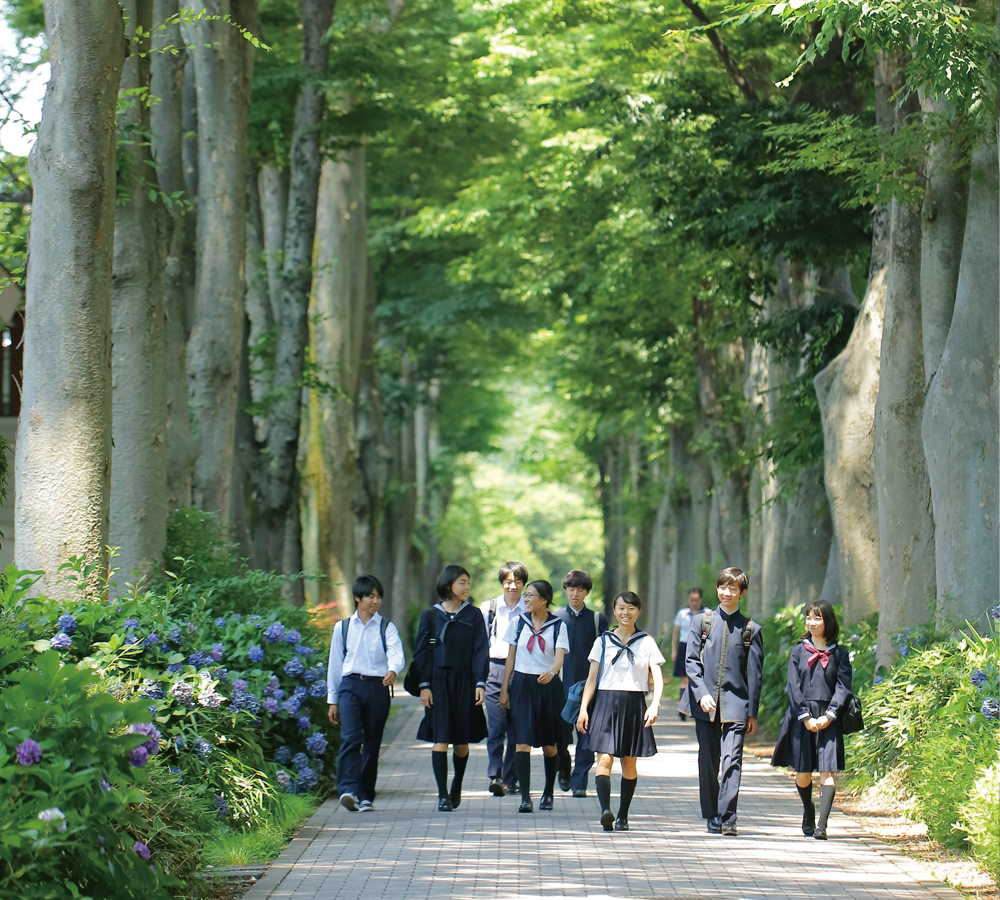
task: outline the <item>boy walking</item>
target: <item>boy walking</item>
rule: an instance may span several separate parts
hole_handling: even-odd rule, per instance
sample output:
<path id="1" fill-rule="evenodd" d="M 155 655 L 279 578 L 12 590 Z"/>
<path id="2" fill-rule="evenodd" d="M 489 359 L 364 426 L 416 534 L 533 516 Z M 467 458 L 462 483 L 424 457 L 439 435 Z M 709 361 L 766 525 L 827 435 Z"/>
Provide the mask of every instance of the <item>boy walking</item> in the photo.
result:
<path id="1" fill-rule="evenodd" d="M 341 725 L 337 778 L 341 804 L 350 811 L 373 812 L 380 746 L 391 703 L 390 688 L 405 665 L 404 651 L 397 628 L 378 613 L 384 595 L 382 585 L 373 575 L 364 575 L 355 580 L 352 591 L 357 611 L 334 626 L 330 651 L 327 682 L 330 722 Z"/>
<path id="2" fill-rule="evenodd" d="M 517 794 L 515 768 L 515 746 L 508 738 L 511 721 L 510 711 L 501 707 L 499 701 L 509 646 L 503 639 L 510 621 L 527 611 L 521 595 L 528 580 L 527 568 L 518 561 L 508 561 L 501 566 L 497 577 L 503 593 L 481 606 L 488 633 L 490 658 L 485 701 L 488 732 L 487 744 L 489 789 L 494 796 L 501 797 L 508 793 Z"/>
<path id="3" fill-rule="evenodd" d="M 695 722 L 698 742 L 699 786 L 701 809 L 710 833 L 735 836 L 744 737 L 755 732 L 761 689 L 763 646 L 760 626 L 742 614 L 737 608 L 748 587 L 748 577 L 742 570 L 730 566 L 720 572 L 717 581 L 718 609 L 701 612 L 692 619 L 688 642 L 686 664 L 690 705 Z"/>
<path id="4" fill-rule="evenodd" d="M 562 584 L 569 604 L 564 608 L 556 610 L 554 615 L 565 621 L 570 647 L 564 658 L 562 681 L 565 700 L 573 684 L 587 679 L 590 666 L 589 654 L 597 638 L 609 629 L 605 613 L 587 610 L 585 601 L 593 586 L 592 577 L 582 570 L 573 570 L 566 575 Z M 559 784 L 563 791 L 571 790 L 574 797 L 585 798 L 588 785 L 588 774 L 595 761 L 595 753 L 585 748 L 581 749 L 578 734 L 575 760 L 571 762 L 569 748 L 576 726 L 565 724 L 557 748 Z"/>

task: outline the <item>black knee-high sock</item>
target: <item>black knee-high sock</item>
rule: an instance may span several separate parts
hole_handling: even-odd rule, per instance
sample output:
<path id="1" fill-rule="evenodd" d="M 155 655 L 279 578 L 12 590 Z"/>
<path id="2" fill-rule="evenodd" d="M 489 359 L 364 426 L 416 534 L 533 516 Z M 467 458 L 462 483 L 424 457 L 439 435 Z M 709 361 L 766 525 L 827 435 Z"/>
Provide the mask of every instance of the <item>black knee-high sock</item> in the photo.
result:
<path id="1" fill-rule="evenodd" d="M 819 812 L 816 825 L 817 829 L 824 830 L 827 828 L 827 821 L 832 808 L 836 791 L 835 785 L 821 785 L 819 799 Z"/>
<path id="2" fill-rule="evenodd" d="M 432 751 L 432 768 L 437 784 L 440 798 L 448 797 L 447 777 L 448 773 L 447 768 L 447 751 Z"/>
<path id="3" fill-rule="evenodd" d="M 558 768 L 558 755 L 548 756 L 544 756 L 545 787 L 543 793 L 550 796 L 553 794 L 554 786 Z"/>
<path id="4" fill-rule="evenodd" d="M 517 751 L 515 754 L 515 771 L 519 783 L 522 800 L 526 801 L 530 799 L 530 784 L 531 770 L 530 751 Z"/>
<path id="5" fill-rule="evenodd" d="M 803 806 L 803 815 L 802 824 L 803 828 L 815 826 L 815 808 L 812 797 L 813 787 L 811 781 L 808 786 L 804 787 L 796 785 L 797 790 L 801 799 Z"/>
<path id="6" fill-rule="evenodd" d="M 460 791 L 464 777 L 465 772 L 469 758 L 468 752 L 465 756 L 460 756 L 454 752 L 452 758 L 454 773 L 453 788 L 456 792 Z"/>
<path id="7" fill-rule="evenodd" d="M 618 814 L 619 819 L 623 820 L 627 820 L 629 808 L 637 786 L 637 778 L 629 779 L 623 777 L 621 781 L 621 785 L 620 804 Z"/>
<path id="8" fill-rule="evenodd" d="M 602 812 L 606 810 L 610 809 L 611 781 L 610 775 L 597 775 L 595 778 L 595 786 Z"/>

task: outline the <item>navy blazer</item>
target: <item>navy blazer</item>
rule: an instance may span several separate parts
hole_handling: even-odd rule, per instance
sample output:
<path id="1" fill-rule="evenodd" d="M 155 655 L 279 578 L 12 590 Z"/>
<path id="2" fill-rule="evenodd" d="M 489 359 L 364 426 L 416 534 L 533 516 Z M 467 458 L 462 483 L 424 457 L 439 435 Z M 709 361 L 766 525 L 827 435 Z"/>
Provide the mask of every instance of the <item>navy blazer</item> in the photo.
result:
<path id="1" fill-rule="evenodd" d="M 573 684 L 587 678 L 590 665 L 589 654 L 598 636 L 608 630 L 608 620 L 602 612 L 597 614 L 597 628 L 595 628 L 595 613 L 586 608 L 578 615 L 573 615 L 569 606 L 555 611 L 554 615 L 564 621 L 569 639 L 570 648 L 564 659 L 563 670 L 563 689 L 567 693 Z"/>
<path id="2" fill-rule="evenodd" d="M 689 698 L 692 715 L 699 719 L 716 721 L 721 710 L 721 722 L 741 722 L 758 715 L 762 680 L 763 644 L 760 624 L 753 622 L 749 651 L 744 650 L 743 630 L 748 620 L 739 610 L 728 616 L 720 607 L 713 611 L 712 630 L 706 639 L 702 656 L 702 628 L 705 612 L 694 615 L 687 645 L 686 670 L 689 680 Z M 700 699 L 706 696 L 715 696 L 717 711 L 711 715 L 701 710 Z M 730 633 L 725 662 L 720 658 L 725 629 Z M 719 684 L 720 662 L 722 666 L 722 678 Z"/>
<path id="3" fill-rule="evenodd" d="M 818 658 L 811 668 L 808 664 L 809 656 L 813 654 L 814 648 L 803 640 L 792 648 L 789 658 L 786 691 L 789 701 L 791 714 L 794 718 L 803 719 L 812 716 L 807 701 L 818 701 L 821 708 L 827 703 L 826 715 L 833 719 L 837 718 L 839 712 L 852 693 L 852 667 L 848 651 L 835 645 L 829 649 L 828 665 L 824 670 Z"/>

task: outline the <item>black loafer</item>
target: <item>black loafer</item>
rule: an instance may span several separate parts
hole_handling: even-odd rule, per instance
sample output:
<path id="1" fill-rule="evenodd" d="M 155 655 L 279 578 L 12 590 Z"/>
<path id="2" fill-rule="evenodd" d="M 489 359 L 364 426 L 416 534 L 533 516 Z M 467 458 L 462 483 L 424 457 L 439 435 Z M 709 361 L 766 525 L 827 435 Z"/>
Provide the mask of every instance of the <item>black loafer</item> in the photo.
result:
<path id="1" fill-rule="evenodd" d="M 735 824 L 723 824 L 721 827 L 721 834 L 724 836 L 737 836 L 738 834 L 737 828 Z"/>
<path id="2" fill-rule="evenodd" d="M 515 781 L 514 783 L 505 783 L 505 789 L 508 795 L 515 795 L 519 794 L 519 786 Z"/>
<path id="3" fill-rule="evenodd" d="M 507 792 L 507 788 L 499 778 L 493 778 L 489 784 L 489 790 L 494 796 L 499 797 L 505 796 Z"/>
<path id="4" fill-rule="evenodd" d="M 543 794 L 540 800 L 539 809 L 543 811 L 551 811 L 553 808 L 553 796 L 549 794 Z"/>
<path id="5" fill-rule="evenodd" d="M 453 786 L 449 796 L 452 810 L 457 809 L 460 805 L 462 797 L 461 796 L 461 787 L 457 789 Z"/>
<path id="6" fill-rule="evenodd" d="M 571 785 L 571 778 L 569 773 L 563 773 L 559 772 L 558 779 L 560 790 L 564 792 L 569 792 Z"/>
<path id="7" fill-rule="evenodd" d="M 453 806 L 451 801 L 449 797 L 443 797 L 439 798 L 438 807 L 438 811 L 443 812 L 453 812 Z"/>
<path id="8" fill-rule="evenodd" d="M 534 809 L 532 801 L 529 799 L 525 800 L 522 800 L 519 806 L 518 811 L 520 813 L 533 813 Z"/>
<path id="9" fill-rule="evenodd" d="M 817 827 L 814 831 L 812 836 L 817 840 L 827 840 L 827 833 L 826 829 L 822 829 Z"/>
<path id="10" fill-rule="evenodd" d="M 629 825 L 628 820 L 620 817 L 615 820 L 614 825 L 614 831 L 629 831 Z"/>
<path id="11" fill-rule="evenodd" d="M 602 813 L 600 820 L 602 827 L 605 832 L 612 832 L 615 818 L 614 814 L 606 808 Z"/>
<path id="12" fill-rule="evenodd" d="M 720 820 L 718 816 L 714 816 L 707 820 L 707 832 L 714 834 L 721 834 L 722 828 Z"/>
<path id="13" fill-rule="evenodd" d="M 572 796 L 575 798 L 587 798 L 587 793 L 585 789 L 574 789 L 572 792 Z"/>

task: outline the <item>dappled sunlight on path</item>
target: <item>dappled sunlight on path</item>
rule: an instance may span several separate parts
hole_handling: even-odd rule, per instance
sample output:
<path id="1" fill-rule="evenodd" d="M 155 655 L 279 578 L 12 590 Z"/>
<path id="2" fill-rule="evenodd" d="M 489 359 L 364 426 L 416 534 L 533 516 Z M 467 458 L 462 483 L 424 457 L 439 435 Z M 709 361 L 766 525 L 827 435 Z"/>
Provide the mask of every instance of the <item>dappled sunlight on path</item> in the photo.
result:
<path id="1" fill-rule="evenodd" d="M 437 812 L 428 745 L 413 740 L 422 711 L 414 700 L 395 698 L 403 707 L 391 722 L 385 745 L 375 814 L 348 813 L 333 799 L 323 805 L 259 883 L 245 895 L 245 900 L 442 900 L 446 898 L 516 898 L 520 900 L 635 900 L 713 898 L 841 898 L 851 900 L 928 900 L 961 896 L 942 884 L 931 881 L 912 863 L 871 838 L 854 823 L 834 812 L 827 844 L 800 835 L 800 806 L 790 781 L 762 761 L 746 756 L 737 838 L 708 835 L 698 807 L 694 725 L 667 718 L 655 726 L 659 756 L 639 762 L 639 783 L 627 833 L 604 833 L 601 828 L 592 784 L 586 800 L 557 792 L 553 812 L 537 812 L 542 777 L 540 752 L 533 755 L 534 815 L 518 814 L 516 797 L 495 798 L 487 792 L 485 744 L 473 748 L 461 808 L 450 814 Z M 617 798 L 619 776 L 615 774 L 612 787 Z"/>

